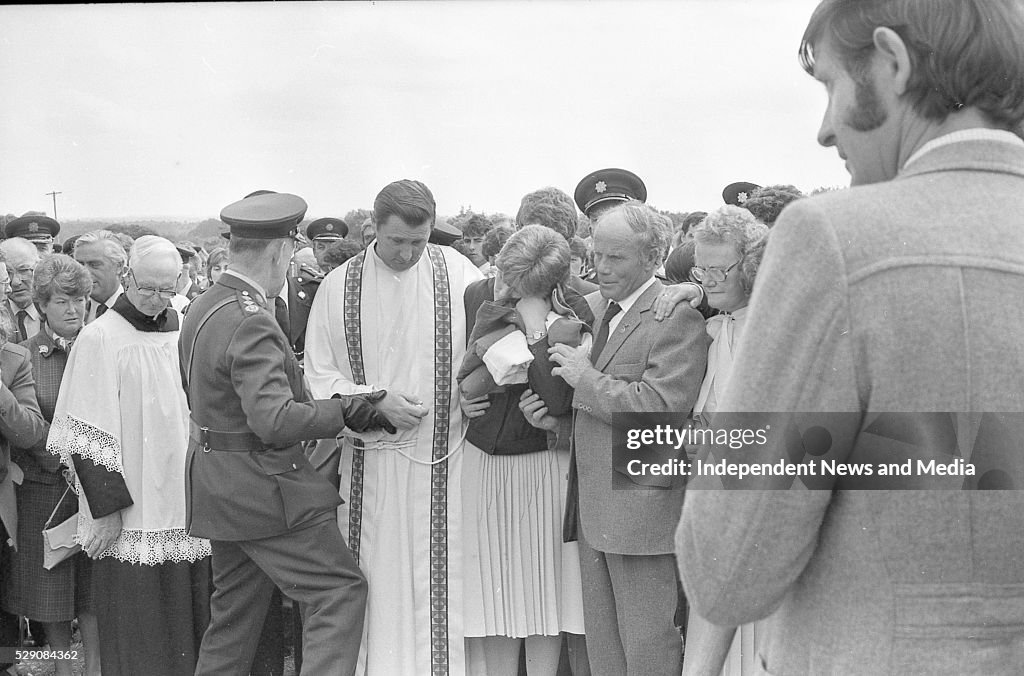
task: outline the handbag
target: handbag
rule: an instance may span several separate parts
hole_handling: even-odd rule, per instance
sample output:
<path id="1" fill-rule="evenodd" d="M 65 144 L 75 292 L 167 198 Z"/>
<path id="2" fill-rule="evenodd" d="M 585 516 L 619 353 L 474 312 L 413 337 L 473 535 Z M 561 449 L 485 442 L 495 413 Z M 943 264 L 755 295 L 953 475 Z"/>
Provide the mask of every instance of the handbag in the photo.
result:
<path id="1" fill-rule="evenodd" d="M 71 489 L 70 483 L 61 498 L 55 506 L 42 531 L 43 539 L 43 566 L 46 570 L 50 570 L 63 561 L 81 550 L 81 545 L 73 541 L 77 531 L 78 513 L 77 509 L 73 515 L 59 524 L 51 527 L 51 523 L 61 504 Z"/>

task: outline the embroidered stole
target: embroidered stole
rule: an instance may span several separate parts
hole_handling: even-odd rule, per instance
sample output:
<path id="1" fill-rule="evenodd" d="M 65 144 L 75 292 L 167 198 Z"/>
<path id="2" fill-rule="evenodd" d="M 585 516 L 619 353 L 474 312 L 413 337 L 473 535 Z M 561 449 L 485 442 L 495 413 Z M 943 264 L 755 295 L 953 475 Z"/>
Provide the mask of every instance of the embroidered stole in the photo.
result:
<path id="1" fill-rule="evenodd" d="M 452 373 L 452 336 L 450 287 L 446 263 L 439 245 L 427 244 L 426 252 L 432 265 L 434 297 L 434 386 L 431 485 L 430 572 L 431 659 L 432 674 L 440 676 L 448 673 L 448 590 L 447 475 L 449 446 L 449 419 Z M 362 348 L 361 313 L 361 285 L 367 256 L 365 249 L 351 261 L 346 272 L 343 301 L 346 345 L 352 377 L 355 384 L 366 385 Z M 361 440 L 353 440 L 353 447 L 349 501 L 348 544 L 358 565 L 360 557 L 360 547 L 365 446 Z"/>

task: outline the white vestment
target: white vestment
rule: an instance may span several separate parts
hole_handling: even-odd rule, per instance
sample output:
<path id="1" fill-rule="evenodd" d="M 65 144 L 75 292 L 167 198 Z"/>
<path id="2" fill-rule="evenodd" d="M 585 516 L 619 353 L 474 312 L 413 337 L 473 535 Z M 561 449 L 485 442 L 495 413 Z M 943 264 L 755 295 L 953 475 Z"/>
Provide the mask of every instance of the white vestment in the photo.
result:
<path id="1" fill-rule="evenodd" d="M 433 256 L 444 258 L 448 288 L 443 288 L 445 273 L 435 266 L 428 249 L 413 268 L 399 273 L 387 267 L 371 247 L 365 252 L 327 275 L 317 292 L 307 324 L 305 370 L 315 398 L 385 389 L 415 396 L 429 409 L 417 428 L 390 435 L 380 432 L 363 436 L 366 450 L 359 451 L 350 437 L 342 442 L 339 525 L 369 582 L 366 622 L 357 673 L 378 676 L 413 674 L 463 674 L 461 495 L 463 423 L 455 377 L 465 352 L 466 326 L 463 297 L 466 286 L 484 277 L 466 257 L 448 247 L 435 247 Z M 362 363 L 364 385 L 357 384 L 352 369 L 352 355 Z M 355 270 L 361 270 L 361 287 L 354 283 Z M 448 402 L 440 411 L 438 401 Z"/>
<path id="2" fill-rule="evenodd" d="M 109 310 L 82 330 L 69 354 L 48 438 L 48 449 L 70 468 L 75 466 L 71 455 L 77 455 L 121 476 L 134 504 L 122 510 L 122 531 L 112 545 L 100 555 L 131 564 L 158 565 L 167 562 L 195 562 L 211 554 L 210 541 L 189 536 L 185 529 L 184 473 L 189 430 L 189 411 L 181 384 L 177 345 L 178 331 L 140 332 L 115 311 Z M 88 505 L 89 491 L 76 476 L 80 500 L 78 537 L 82 535 L 92 520 Z"/>

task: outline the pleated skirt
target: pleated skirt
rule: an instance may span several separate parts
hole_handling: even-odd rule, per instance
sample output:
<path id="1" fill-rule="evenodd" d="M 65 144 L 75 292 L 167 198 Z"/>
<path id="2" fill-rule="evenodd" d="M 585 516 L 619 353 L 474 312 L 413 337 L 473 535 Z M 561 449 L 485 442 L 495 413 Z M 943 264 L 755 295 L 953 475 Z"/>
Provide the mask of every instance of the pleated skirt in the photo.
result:
<path id="1" fill-rule="evenodd" d="M 583 634 L 582 594 L 577 543 L 562 543 L 562 525 L 569 459 L 568 453 L 550 450 L 520 455 L 488 455 L 467 442 L 465 446 L 463 474 L 464 574 L 465 635 L 470 637 L 493 636 L 525 637 L 533 635 L 555 635 L 564 632 Z"/>

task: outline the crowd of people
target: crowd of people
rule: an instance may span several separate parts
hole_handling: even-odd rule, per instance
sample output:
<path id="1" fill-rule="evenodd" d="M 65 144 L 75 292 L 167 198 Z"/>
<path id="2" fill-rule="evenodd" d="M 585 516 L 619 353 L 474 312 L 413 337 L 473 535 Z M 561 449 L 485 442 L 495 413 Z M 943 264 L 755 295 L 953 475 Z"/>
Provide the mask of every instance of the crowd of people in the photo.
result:
<path id="1" fill-rule="evenodd" d="M 674 221 L 648 205 L 644 180 L 624 168 L 601 169 L 580 180 L 572 196 L 551 186 L 524 195 L 515 218 L 474 216 L 439 224 L 433 194 L 420 180 L 396 180 L 377 193 L 368 223 L 321 217 L 302 228 L 309 205 L 299 196 L 260 189 L 221 210 L 227 244 L 210 250 L 148 234 L 135 240 L 101 229 L 57 245 L 58 222 L 36 213 L 7 222 L 0 256 L 0 646 L 34 645 L 68 675 L 75 622 L 87 675 L 281 674 L 287 633 L 301 674 L 502 675 L 1012 674 L 1024 667 L 1024 458 L 1018 457 L 1024 430 L 1024 313 L 1024 5 L 1018 0 L 823 0 L 811 18 L 800 47 L 801 62 L 830 95 L 817 140 L 845 158 L 853 187 L 808 195 L 788 184 L 731 183 L 717 204 Z M 916 480 L 915 490 L 853 490 L 840 476 L 786 490 L 727 490 L 719 477 L 635 473 L 616 444 L 623 414 L 676 414 L 705 429 L 745 412 L 845 416 L 831 429 L 829 458 L 876 459 L 900 445 L 937 446 L 988 471 L 959 492 L 945 478 Z M 901 427 L 878 428 L 892 412 L 927 412 Z M 676 448 L 672 460 L 707 456 L 708 448 Z"/>

